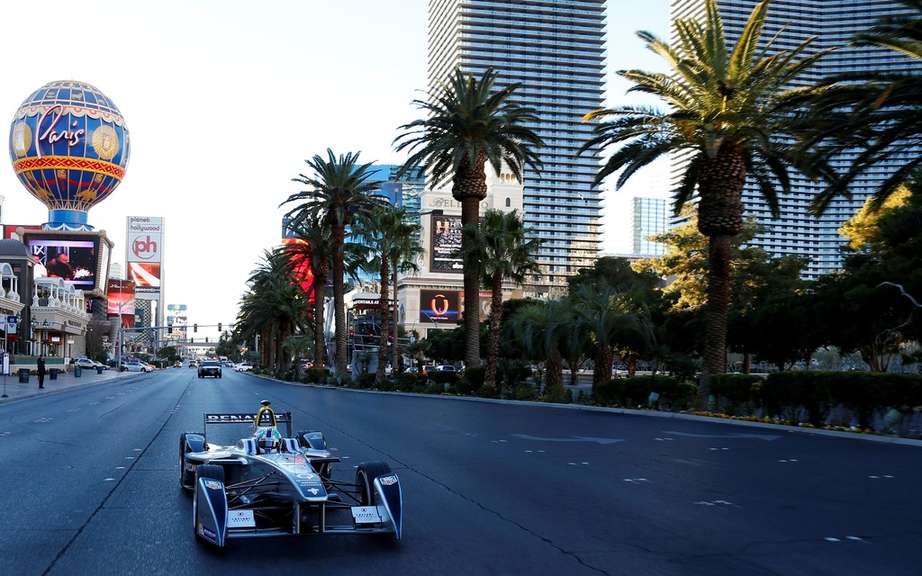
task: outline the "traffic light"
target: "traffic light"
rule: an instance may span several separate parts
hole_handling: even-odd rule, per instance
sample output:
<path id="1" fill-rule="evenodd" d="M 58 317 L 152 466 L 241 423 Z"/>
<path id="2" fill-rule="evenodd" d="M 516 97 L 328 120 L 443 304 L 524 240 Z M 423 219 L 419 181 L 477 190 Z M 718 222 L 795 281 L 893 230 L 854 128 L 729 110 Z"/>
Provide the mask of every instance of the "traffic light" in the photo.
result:
<path id="1" fill-rule="evenodd" d="M 222 332 L 222 323 L 219 322 L 218 325 L 218 331 L 219 333 Z"/>
<path id="2" fill-rule="evenodd" d="M 190 344 L 194 344 L 194 338 L 190 338 L 189 340 Z"/>
<path id="3" fill-rule="evenodd" d="M 193 325 L 193 332 L 197 333 L 197 323 L 196 323 L 194 324 Z"/>
<path id="4" fill-rule="evenodd" d="M 209 339 L 206 335 L 205 340 L 206 345 L 209 341 Z"/>
<path id="5" fill-rule="evenodd" d="M 168 325 L 168 334 L 172 334 L 173 332 L 173 327 L 172 325 Z"/>

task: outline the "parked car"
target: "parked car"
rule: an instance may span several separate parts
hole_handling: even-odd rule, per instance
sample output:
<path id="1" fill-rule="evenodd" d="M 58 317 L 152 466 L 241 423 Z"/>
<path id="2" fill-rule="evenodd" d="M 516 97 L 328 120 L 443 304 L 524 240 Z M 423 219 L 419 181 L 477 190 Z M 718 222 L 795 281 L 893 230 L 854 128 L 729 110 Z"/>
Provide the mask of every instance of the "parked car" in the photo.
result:
<path id="1" fill-rule="evenodd" d="M 253 366 L 245 362 L 241 362 L 234 367 L 235 372 L 249 372 L 253 370 Z"/>
<path id="2" fill-rule="evenodd" d="M 82 369 L 89 369 L 87 370 L 95 369 L 98 363 L 86 357 L 81 357 L 71 362 L 76 366 Z"/>
<path id="3" fill-rule="evenodd" d="M 453 373 L 457 373 L 458 369 L 452 365 L 438 365 L 432 370 L 436 372 Z"/>
<path id="4" fill-rule="evenodd" d="M 222 366 L 220 362 L 216 360 L 204 360 L 198 368 L 198 378 L 211 377 L 222 378 Z"/>

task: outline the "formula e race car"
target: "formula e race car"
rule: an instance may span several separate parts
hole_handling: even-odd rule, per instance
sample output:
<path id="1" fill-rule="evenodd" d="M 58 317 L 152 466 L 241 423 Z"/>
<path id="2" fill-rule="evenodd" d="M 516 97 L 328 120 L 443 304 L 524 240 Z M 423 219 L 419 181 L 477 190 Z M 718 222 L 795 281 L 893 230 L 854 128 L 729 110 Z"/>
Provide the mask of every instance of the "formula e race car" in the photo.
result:
<path id="1" fill-rule="evenodd" d="M 274 413 L 268 401 L 263 400 L 256 415 L 241 413 L 204 415 L 204 433 L 181 433 L 179 443 L 180 486 L 193 494 L 193 525 L 195 538 L 222 548 L 229 539 L 251 537 L 316 534 L 385 534 L 399 541 L 402 531 L 402 494 L 398 477 L 385 462 L 366 462 L 356 467 L 354 481 L 348 482 L 333 479 L 333 465 L 341 460 L 329 452 L 322 432 L 306 431 L 291 435 L 291 413 Z M 217 424 L 249 425 L 251 433 L 230 447 L 207 443 L 208 427 Z M 279 424 L 286 425 L 286 437 L 279 432 Z"/>

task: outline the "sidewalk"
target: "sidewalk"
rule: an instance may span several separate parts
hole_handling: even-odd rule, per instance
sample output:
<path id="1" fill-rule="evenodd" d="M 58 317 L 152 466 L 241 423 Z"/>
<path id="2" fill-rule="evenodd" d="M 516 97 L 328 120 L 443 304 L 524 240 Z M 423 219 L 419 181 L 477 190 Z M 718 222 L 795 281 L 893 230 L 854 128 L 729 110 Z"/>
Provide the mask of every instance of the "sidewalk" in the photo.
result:
<path id="1" fill-rule="evenodd" d="M 76 378 L 73 373 L 59 374 L 56 380 L 51 380 L 50 375 L 46 374 L 44 382 L 44 389 L 38 389 L 38 379 L 36 375 L 31 375 L 28 383 L 19 383 L 17 375 L 6 376 L 6 390 L 7 398 L 0 397 L 0 404 L 20 400 L 37 396 L 52 395 L 72 389 L 87 387 L 139 374 L 135 372 L 120 372 L 113 370 L 106 370 L 100 375 L 94 371 L 84 370 L 81 378 Z M 3 394 L 3 377 L 0 375 L 0 394 Z"/>

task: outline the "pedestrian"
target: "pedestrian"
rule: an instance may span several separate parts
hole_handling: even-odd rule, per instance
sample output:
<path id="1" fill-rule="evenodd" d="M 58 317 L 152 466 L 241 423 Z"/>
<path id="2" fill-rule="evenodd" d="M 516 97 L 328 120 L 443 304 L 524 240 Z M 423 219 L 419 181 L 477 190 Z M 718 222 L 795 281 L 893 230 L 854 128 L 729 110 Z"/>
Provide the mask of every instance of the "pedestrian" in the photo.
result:
<path id="1" fill-rule="evenodd" d="M 44 357 L 40 355 L 37 361 L 37 372 L 39 385 L 39 389 L 44 389 L 44 384 L 43 386 L 46 368 Z"/>

